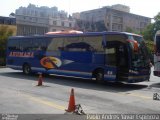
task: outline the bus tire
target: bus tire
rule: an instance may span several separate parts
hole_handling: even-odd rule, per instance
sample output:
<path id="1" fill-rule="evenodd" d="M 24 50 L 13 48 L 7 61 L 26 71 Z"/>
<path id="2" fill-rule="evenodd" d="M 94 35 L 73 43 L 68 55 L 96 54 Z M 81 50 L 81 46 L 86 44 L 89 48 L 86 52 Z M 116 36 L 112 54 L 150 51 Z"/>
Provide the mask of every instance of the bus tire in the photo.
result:
<path id="1" fill-rule="evenodd" d="M 97 72 L 96 70 L 95 76 L 96 80 L 98 83 L 102 83 L 104 79 L 104 74 L 103 70 L 98 70 Z"/>
<path id="2" fill-rule="evenodd" d="M 31 68 L 29 64 L 24 64 L 23 67 L 23 73 L 27 75 L 29 75 L 31 72 Z"/>

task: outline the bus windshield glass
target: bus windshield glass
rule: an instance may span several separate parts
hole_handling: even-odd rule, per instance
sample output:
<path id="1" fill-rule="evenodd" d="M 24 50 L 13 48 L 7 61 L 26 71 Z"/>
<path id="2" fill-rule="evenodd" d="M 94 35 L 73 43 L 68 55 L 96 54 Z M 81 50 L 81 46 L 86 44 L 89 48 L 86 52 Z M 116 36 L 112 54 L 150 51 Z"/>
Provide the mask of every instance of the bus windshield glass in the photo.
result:
<path id="1" fill-rule="evenodd" d="M 149 53 L 147 48 L 143 39 L 143 37 L 139 36 L 138 36 L 133 35 L 129 36 L 129 39 L 137 41 L 138 45 L 138 51 L 137 52 L 133 52 L 132 55 L 132 66 L 135 67 L 148 67 L 149 65 Z"/>

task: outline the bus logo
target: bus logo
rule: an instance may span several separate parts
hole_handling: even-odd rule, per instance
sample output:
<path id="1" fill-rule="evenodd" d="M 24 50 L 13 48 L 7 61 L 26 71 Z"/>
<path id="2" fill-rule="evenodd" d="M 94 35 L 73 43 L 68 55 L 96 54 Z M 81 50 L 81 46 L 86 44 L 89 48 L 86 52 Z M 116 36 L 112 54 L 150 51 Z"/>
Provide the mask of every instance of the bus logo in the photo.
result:
<path id="1" fill-rule="evenodd" d="M 40 64 L 44 67 L 48 69 L 51 69 L 60 67 L 62 63 L 61 60 L 55 57 L 44 57 L 40 60 Z"/>
<path id="2" fill-rule="evenodd" d="M 34 53 L 32 52 L 10 52 L 9 55 L 11 57 L 32 57 L 33 58 L 34 57 Z"/>

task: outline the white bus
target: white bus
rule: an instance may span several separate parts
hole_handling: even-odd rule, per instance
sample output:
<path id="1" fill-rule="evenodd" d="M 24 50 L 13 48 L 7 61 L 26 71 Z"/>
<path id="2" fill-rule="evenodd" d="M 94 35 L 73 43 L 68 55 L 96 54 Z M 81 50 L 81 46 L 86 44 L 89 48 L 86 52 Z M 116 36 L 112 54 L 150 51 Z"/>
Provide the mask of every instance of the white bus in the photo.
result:
<path id="1" fill-rule="evenodd" d="M 154 43 L 155 47 L 154 60 L 154 74 L 155 76 L 159 76 L 160 78 L 160 30 L 158 30 L 155 35 Z"/>

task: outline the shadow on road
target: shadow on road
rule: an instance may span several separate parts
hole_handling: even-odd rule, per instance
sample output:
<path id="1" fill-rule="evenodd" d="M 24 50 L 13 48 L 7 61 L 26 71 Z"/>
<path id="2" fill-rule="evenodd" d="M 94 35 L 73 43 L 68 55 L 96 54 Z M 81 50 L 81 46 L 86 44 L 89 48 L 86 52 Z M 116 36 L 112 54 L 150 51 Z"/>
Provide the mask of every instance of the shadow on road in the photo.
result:
<path id="1" fill-rule="evenodd" d="M 156 83 L 151 85 L 149 86 L 152 87 L 160 88 L 160 83 Z"/>
<path id="2" fill-rule="evenodd" d="M 100 83 L 96 83 L 96 81 L 89 80 L 77 79 L 70 78 L 58 77 L 52 75 L 48 75 L 43 77 L 44 82 L 49 83 L 51 83 L 65 86 L 69 86 L 74 88 L 75 87 L 87 89 L 97 90 L 99 91 L 116 92 L 123 92 L 135 90 L 146 88 L 148 87 L 148 85 L 136 84 L 137 83 L 131 84 L 115 83 L 107 82 L 99 84 Z M 7 72 L 5 73 L 0 73 L 0 76 L 2 76 L 14 78 L 21 79 L 25 81 L 25 80 L 38 81 L 38 75 L 36 74 L 28 75 L 30 76 L 25 75 L 21 72 Z M 50 85 L 51 87 L 53 86 L 51 85 Z"/>

